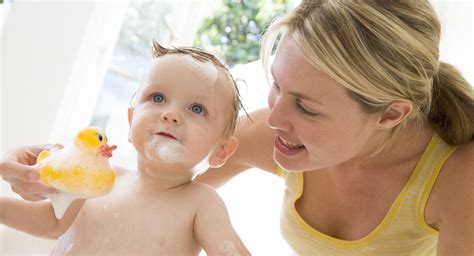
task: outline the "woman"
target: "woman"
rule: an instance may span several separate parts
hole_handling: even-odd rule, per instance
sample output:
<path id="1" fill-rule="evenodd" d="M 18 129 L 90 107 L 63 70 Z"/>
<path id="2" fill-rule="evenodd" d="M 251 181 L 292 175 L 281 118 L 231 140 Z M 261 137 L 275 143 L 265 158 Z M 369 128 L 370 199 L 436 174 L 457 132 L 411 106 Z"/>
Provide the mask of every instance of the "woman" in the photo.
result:
<path id="1" fill-rule="evenodd" d="M 242 122 L 237 131 L 240 147 L 225 167 L 207 172 L 200 180 L 218 187 L 242 171 L 255 167 L 277 174 L 286 180 L 286 185 L 281 222 L 282 234 L 297 255 L 472 255 L 474 250 L 473 180 L 474 154 L 474 109 L 472 88 L 453 66 L 439 61 L 440 23 L 429 1 L 377 1 L 313 0 L 303 2 L 294 10 L 271 25 L 264 40 L 262 56 L 266 65 L 275 38 L 281 33 L 282 37 L 270 68 L 274 82 L 268 98 L 269 109 L 252 112 L 252 122 Z M 41 200 L 40 193 L 47 189 L 27 180 L 29 166 L 19 166 L 17 162 L 30 163 L 39 148 L 24 148 L 7 155 L 1 164 L 3 177 L 12 184 L 13 189 L 27 200 Z"/>

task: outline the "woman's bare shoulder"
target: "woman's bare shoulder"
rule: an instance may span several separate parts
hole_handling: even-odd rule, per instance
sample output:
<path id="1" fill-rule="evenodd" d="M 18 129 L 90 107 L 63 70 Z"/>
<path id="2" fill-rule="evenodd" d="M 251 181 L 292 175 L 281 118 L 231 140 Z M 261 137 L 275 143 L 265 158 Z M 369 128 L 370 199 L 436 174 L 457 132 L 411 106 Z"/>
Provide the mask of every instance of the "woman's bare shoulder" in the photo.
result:
<path id="1" fill-rule="evenodd" d="M 443 185 L 449 188 L 459 188 L 457 185 L 450 182 L 444 182 L 444 180 L 449 181 L 455 181 L 466 180 L 474 178 L 474 141 L 471 141 L 458 147 L 456 150 L 449 158 L 446 162 L 438 178 Z"/>
<path id="2" fill-rule="evenodd" d="M 446 222 L 446 219 L 457 218 L 465 212 L 474 210 L 472 202 L 474 199 L 473 187 L 474 177 L 474 140 L 458 147 L 456 151 L 451 155 L 442 168 L 437 179 L 430 195 L 429 203 L 431 202 L 431 208 L 436 219 L 441 222 Z"/>
<path id="3" fill-rule="evenodd" d="M 474 143 L 472 141 L 459 147 L 446 162 L 439 175 L 434 186 L 426 207 L 427 219 L 430 215 L 434 221 L 433 227 L 439 230 L 438 251 L 451 251 L 463 248 L 467 251 L 473 249 L 474 231 L 474 204 L 472 203 L 474 200 Z"/>

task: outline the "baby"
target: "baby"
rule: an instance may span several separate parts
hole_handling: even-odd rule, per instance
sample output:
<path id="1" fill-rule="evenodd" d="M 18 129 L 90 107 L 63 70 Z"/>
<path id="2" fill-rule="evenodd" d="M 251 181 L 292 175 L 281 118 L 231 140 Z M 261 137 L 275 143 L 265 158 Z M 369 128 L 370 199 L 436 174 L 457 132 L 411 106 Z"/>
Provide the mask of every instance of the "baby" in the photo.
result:
<path id="1" fill-rule="evenodd" d="M 86 200 L 76 200 L 68 209 L 63 218 L 57 220 L 49 202 L 36 203 L 8 198 L 1 198 L 0 223 L 36 236 L 59 239 L 51 255 L 198 255 L 203 248 L 208 255 L 250 255 L 231 225 L 226 208 L 221 198 L 211 187 L 192 181 L 195 177 L 208 169 L 222 166 L 235 150 L 239 142 L 232 135 L 236 126 L 238 111 L 241 105 L 235 83 L 227 69 L 214 56 L 194 48 L 179 48 L 167 49 L 154 42 L 153 47 L 154 59 L 145 82 L 138 91 L 127 114 L 130 126 L 129 139 L 137 151 L 137 169 L 135 173 L 116 166 L 118 176 L 113 190 L 105 196 Z"/>

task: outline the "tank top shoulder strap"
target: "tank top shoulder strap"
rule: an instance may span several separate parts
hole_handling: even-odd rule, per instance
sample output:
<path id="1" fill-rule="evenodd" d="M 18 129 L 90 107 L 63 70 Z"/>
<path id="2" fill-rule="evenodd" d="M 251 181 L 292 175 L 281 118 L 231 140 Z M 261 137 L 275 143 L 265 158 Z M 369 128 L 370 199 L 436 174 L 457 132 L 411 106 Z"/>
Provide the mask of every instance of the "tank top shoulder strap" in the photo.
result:
<path id="1" fill-rule="evenodd" d="M 433 137 L 424 152 L 418 163 L 416 168 L 419 172 L 412 187 L 410 188 L 411 192 L 410 194 L 414 196 L 418 222 L 419 224 L 425 232 L 432 235 L 437 234 L 436 230 L 432 228 L 426 223 L 424 214 L 427 201 L 438 176 L 447 159 L 450 157 L 457 147 L 450 145 L 440 138 L 438 134 L 434 134 Z"/>

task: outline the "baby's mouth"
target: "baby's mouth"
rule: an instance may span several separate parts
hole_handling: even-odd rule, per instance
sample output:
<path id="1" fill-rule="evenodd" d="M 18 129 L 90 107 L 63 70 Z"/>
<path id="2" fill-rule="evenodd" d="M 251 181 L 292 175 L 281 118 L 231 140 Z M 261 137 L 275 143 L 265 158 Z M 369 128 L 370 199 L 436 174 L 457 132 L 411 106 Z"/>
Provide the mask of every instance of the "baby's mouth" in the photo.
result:
<path id="1" fill-rule="evenodd" d="M 157 132 L 159 133 L 154 133 L 157 135 L 167 137 L 175 140 L 179 140 L 171 134 L 170 133 L 162 132 Z"/>

